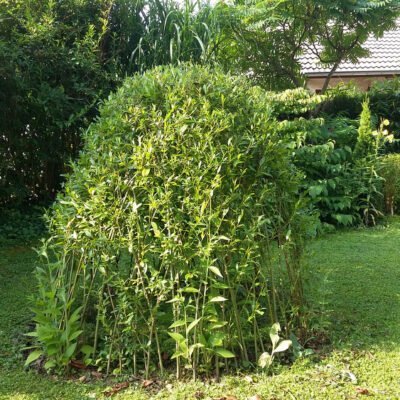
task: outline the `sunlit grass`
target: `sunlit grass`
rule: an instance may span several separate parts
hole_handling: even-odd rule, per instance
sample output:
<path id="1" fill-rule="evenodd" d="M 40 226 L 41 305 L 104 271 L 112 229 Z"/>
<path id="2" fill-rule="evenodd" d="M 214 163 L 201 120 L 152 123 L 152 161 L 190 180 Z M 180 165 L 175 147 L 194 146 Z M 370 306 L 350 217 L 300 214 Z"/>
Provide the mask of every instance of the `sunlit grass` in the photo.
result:
<path id="1" fill-rule="evenodd" d="M 332 340 L 331 344 L 311 359 L 296 362 L 292 367 L 276 367 L 275 376 L 269 377 L 258 373 L 249 377 L 242 375 L 224 377 L 220 383 L 206 382 L 155 383 L 146 390 L 140 388 L 140 382 L 133 382 L 129 388 L 114 396 L 119 399 L 146 399 L 152 397 L 156 399 L 195 399 L 194 394 L 203 395 L 205 399 L 220 398 L 230 393 L 240 399 L 248 399 L 257 394 L 263 399 L 323 399 L 368 398 L 360 393 L 365 390 L 377 399 L 400 399 L 400 267 L 400 223 L 395 220 L 387 227 L 346 231 L 328 235 L 315 241 L 311 250 L 309 266 L 308 295 L 310 304 L 322 314 L 312 322 L 317 328 L 326 329 Z M 35 264 L 35 254 L 27 248 L 5 248 L 0 251 L 0 377 L 0 399 L 81 399 L 102 398 L 105 384 L 85 384 L 42 376 L 33 371 L 24 371 L 19 353 L 22 342 L 20 333 L 26 331 L 30 316 L 25 295 L 34 288 L 30 274 Z M 358 381 L 351 382 L 349 372 L 355 376 Z"/>

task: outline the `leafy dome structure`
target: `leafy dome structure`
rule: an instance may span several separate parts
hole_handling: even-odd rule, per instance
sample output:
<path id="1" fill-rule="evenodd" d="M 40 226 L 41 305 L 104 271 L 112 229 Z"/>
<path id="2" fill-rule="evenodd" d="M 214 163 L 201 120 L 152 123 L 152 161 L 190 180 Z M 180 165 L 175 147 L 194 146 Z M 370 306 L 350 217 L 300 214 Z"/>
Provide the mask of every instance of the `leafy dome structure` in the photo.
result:
<path id="1" fill-rule="evenodd" d="M 84 361 L 116 373 L 131 370 L 148 375 L 153 367 L 164 368 L 176 363 L 177 375 L 190 368 L 195 374 L 221 368 L 229 368 L 229 359 L 235 357 L 246 361 L 253 360 L 266 345 L 270 325 L 278 320 L 287 324 L 289 312 L 302 303 L 299 239 L 302 235 L 302 220 L 307 213 L 298 191 L 298 174 L 290 160 L 290 148 L 279 133 L 279 123 L 274 120 L 267 93 L 249 83 L 245 78 L 232 76 L 206 67 L 185 65 L 178 67 L 162 67 L 127 79 L 122 87 L 102 105 L 100 118 L 84 133 L 85 145 L 53 207 L 50 219 L 51 237 L 41 250 L 45 256 L 54 251 L 57 261 L 38 270 L 40 289 L 37 310 L 38 331 L 48 324 L 62 343 L 61 354 L 49 367 L 66 365 L 70 359 L 84 356 Z M 49 359 L 55 358 L 49 333 L 47 338 L 37 335 Z"/>

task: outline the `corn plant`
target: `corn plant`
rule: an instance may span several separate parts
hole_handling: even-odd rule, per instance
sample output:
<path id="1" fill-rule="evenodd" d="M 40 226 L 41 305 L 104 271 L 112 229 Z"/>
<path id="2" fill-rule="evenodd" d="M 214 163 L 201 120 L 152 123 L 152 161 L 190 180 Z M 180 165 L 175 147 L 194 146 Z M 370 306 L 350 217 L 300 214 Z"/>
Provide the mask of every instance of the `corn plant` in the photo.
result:
<path id="1" fill-rule="evenodd" d="M 181 2 L 166 0 L 150 0 L 139 4 L 124 0 L 116 3 L 110 14 L 111 23 L 110 28 L 112 34 L 115 30 L 114 45 L 123 65 L 123 69 L 127 75 L 137 71 L 142 71 L 158 65 L 175 64 L 180 62 L 189 61 L 202 63 L 210 61 L 215 56 L 220 38 L 220 26 L 222 21 L 217 11 L 208 2 L 188 0 Z M 120 26 L 121 32 L 113 27 L 113 22 Z"/>

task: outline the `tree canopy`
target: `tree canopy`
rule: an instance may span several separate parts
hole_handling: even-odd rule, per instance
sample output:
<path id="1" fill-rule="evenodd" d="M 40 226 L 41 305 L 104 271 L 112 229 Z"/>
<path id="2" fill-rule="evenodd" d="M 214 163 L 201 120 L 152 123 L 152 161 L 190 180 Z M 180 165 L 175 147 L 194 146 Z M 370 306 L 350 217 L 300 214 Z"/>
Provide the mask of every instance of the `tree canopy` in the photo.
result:
<path id="1" fill-rule="evenodd" d="M 280 87 L 297 86 L 304 84 L 304 77 L 301 73 L 301 66 L 298 58 L 305 50 L 313 53 L 320 61 L 323 66 L 331 67 L 331 71 L 325 83 L 323 93 L 326 89 L 330 78 L 342 61 L 356 62 L 362 57 L 368 55 L 368 50 L 363 46 L 370 35 L 380 38 L 387 30 L 396 27 L 396 20 L 399 15 L 399 0 L 340 0 L 336 1 L 324 0 L 260 0 L 237 1 L 235 5 L 227 6 L 225 11 L 229 19 L 225 32 L 233 41 L 233 45 L 226 46 L 225 63 L 234 65 L 236 69 L 251 73 L 259 84 L 275 89 Z"/>

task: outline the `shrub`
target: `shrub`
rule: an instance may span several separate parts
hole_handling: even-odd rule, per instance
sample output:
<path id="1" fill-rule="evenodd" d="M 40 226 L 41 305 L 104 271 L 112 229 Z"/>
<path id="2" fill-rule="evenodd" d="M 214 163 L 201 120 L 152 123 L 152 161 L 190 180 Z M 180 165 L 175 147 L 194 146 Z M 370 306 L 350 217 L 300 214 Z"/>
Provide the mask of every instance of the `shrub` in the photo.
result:
<path id="1" fill-rule="evenodd" d="M 307 121 L 303 133 L 299 136 L 300 141 L 294 153 L 294 161 L 296 165 L 304 173 L 303 188 L 308 191 L 315 208 L 319 210 L 320 219 L 323 224 L 348 226 L 360 222 L 359 210 L 357 203 L 359 180 L 359 176 L 354 173 L 352 162 L 352 154 L 357 135 L 357 122 L 342 117 L 340 118 L 330 118 Z"/>
<path id="2" fill-rule="evenodd" d="M 379 154 L 385 143 L 391 140 L 384 125 L 380 126 L 379 130 L 372 132 L 372 125 L 369 113 L 365 110 L 360 122 L 343 117 L 329 117 L 304 120 L 286 121 L 282 123 L 286 128 L 285 134 L 295 143 L 293 157 L 295 165 L 304 172 L 303 189 L 307 191 L 315 208 L 318 209 L 321 223 L 330 229 L 334 226 L 341 225 L 347 226 L 362 223 L 373 223 L 376 216 L 381 213 L 377 206 L 381 201 L 381 191 L 382 179 L 377 175 Z"/>
<path id="3" fill-rule="evenodd" d="M 384 208 L 385 212 L 393 215 L 395 211 L 399 210 L 400 200 L 400 154 L 389 154 L 381 159 L 381 163 L 379 171 L 380 176 L 384 179 L 383 189 L 384 199 Z"/>
<path id="4" fill-rule="evenodd" d="M 358 131 L 357 143 L 354 149 L 354 153 L 353 155 L 355 159 L 364 158 L 369 156 L 374 153 L 375 147 L 375 142 L 374 138 L 372 134 L 372 128 L 371 115 L 369 107 L 369 99 L 366 99 L 362 105 L 362 110 L 360 118 L 360 125 Z"/>
<path id="5" fill-rule="evenodd" d="M 30 202 L 38 204 L 54 199 L 65 172 L 64 163 L 77 154 L 80 146 L 80 128 L 87 128 L 89 122 L 97 113 L 95 105 L 101 96 L 113 87 L 116 76 L 104 68 L 98 45 L 102 35 L 101 17 L 104 11 L 104 1 L 78 2 L 74 0 L 56 1 L 33 0 L 25 2 L 8 1 L 0 3 L 0 71 L 2 78 L 0 82 L 0 206 L 21 207 Z"/>
<path id="6" fill-rule="evenodd" d="M 346 85 L 340 84 L 337 87 L 328 89 L 326 93 L 327 100 L 322 109 L 322 111 L 332 117 L 343 116 L 352 119 L 357 119 L 362 111 L 362 102 L 364 95 L 357 86 L 350 83 Z"/>
<path id="7" fill-rule="evenodd" d="M 391 120 L 391 131 L 395 139 L 392 143 L 387 143 L 385 147 L 385 152 L 399 152 L 400 126 L 400 80 L 397 76 L 387 80 L 373 82 L 368 93 L 370 112 L 371 110 L 371 118 L 374 124 L 379 122 L 380 118 Z M 323 105 L 323 112 L 332 117 L 340 115 L 355 119 L 359 116 L 362 110 L 362 105 L 365 94 L 355 86 L 350 84 L 345 86 L 341 85 L 335 88 L 331 89 L 327 92 L 328 101 Z"/>
<path id="8" fill-rule="evenodd" d="M 272 118 L 267 93 L 251 86 L 248 81 L 202 67 L 161 68 L 127 79 L 122 88 L 101 108 L 101 118 L 85 133 L 85 146 L 53 208 L 50 220 L 52 236 L 40 252 L 46 259 L 53 250 L 56 262 L 47 261 L 46 268 L 38 268 L 39 294 L 35 301 L 37 328 L 34 333 L 48 358 L 48 367 L 65 366 L 72 357 L 85 356 L 85 361 L 115 373 L 131 370 L 136 374 L 142 371 L 147 375 L 155 368 L 163 368 L 175 362 L 178 377 L 188 368 L 195 374 L 230 367 L 229 358 L 235 358 L 246 365 L 263 351 L 271 324 L 280 320 L 287 334 L 304 306 L 301 272 L 301 255 L 306 241 L 313 233 L 315 220 L 299 190 L 301 177 L 292 162 L 289 143 L 281 133 L 281 125 Z M 39 349 L 30 360 L 42 353 Z"/>
<path id="9" fill-rule="evenodd" d="M 394 77 L 388 80 L 374 82 L 369 93 L 371 112 L 377 117 L 390 120 L 390 130 L 396 140 L 391 144 L 386 146 L 386 152 L 399 152 L 400 148 L 399 144 L 400 134 L 400 80 L 398 77 Z"/>
<path id="10" fill-rule="evenodd" d="M 269 92 L 269 103 L 275 117 L 279 120 L 293 120 L 301 117 L 305 117 L 326 99 L 326 96 L 320 95 L 311 95 L 310 91 L 304 88 L 298 88 L 283 91 L 281 92 Z"/>

